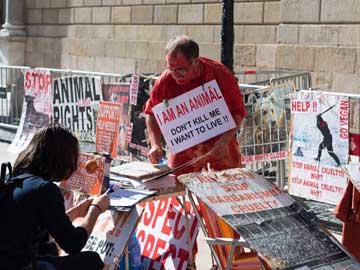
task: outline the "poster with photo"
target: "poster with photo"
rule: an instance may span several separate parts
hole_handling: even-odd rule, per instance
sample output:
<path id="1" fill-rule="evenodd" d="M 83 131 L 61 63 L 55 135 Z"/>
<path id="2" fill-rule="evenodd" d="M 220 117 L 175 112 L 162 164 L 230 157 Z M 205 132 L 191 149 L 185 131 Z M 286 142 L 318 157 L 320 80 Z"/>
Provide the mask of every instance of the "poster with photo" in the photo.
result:
<path id="1" fill-rule="evenodd" d="M 267 161 L 286 159 L 288 156 L 288 147 L 290 123 L 290 94 L 294 92 L 295 88 L 293 83 L 287 83 L 260 89 L 247 90 L 244 94 L 244 101 L 247 115 L 243 122 L 238 135 L 238 139 L 242 154 L 244 163 Z"/>
<path id="2" fill-rule="evenodd" d="M 78 166 L 77 170 L 74 172 L 68 180 L 59 182 L 61 188 L 80 192 L 85 194 L 94 195 L 99 195 L 101 192 L 104 175 L 104 170 L 105 162 L 103 156 L 96 156 L 92 154 L 86 153 L 80 153 L 79 157 Z M 95 171 L 90 173 L 86 169 L 86 163 L 90 160 L 96 160 L 96 166 Z"/>
<path id="3" fill-rule="evenodd" d="M 126 127 L 127 149 L 133 156 L 134 158 L 142 160 L 146 159 L 147 153 L 149 149 L 147 142 L 147 131 L 146 124 L 145 120 L 146 116 L 143 112 L 143 107 L 148 99 L 150 94 L 151 82 L 150 80 L 139 76 L 138 90 L 135 89 L 136 85 L 134 80 L 132 78 L 133 84 L 131 92 L 132 102 L 130 112 L 130 121 Z M 136 100 L 135 98 L 135 94 L 137 94 Z"/>
<path id="4" fill-rule="evenodd" d="M 111 83 L 109 84 L 103 84 L 102 89 L 104 101 L 107 101 L 121 104 L 121 108 L 119 128 L 119 132 L 117 146 L 117 155 L 121 157 L 127 156 L 126 149 L 127 151 L 127 145 L 131 138 L 131 133 L 129 141 L 126 138 L 126 131 L 130 121 L 130 83 Z"/>
<path id="5" fill-rule="evenodd" d="M 22 113 L 20 121 L 20 124 L 14 139 L 8 150 L 9 152 L 18 153 L 25 149 L 38 129 L 48 126 L 52 112 L 51 92 L 51 78 L 50 71 L 45 71 L 34 69 L 29 69 L 24 71 L 24 99 Z"/>
<path id="6" fill-rule="evenodd" d="M 346 96 L 326 94 L 321 92 L 311 91 L 300 91 L 295 94 L 291 101 L 291 110 L 293 115 L 292 138 L 292 143 L 289 180 L 289 193 L 300 197 L 333 204 L 337 204 L 342 196 L 346 183 L 346 177 L 341 167 L 348 163 L 349 151 L 349 98 Z"/>
<path id="7" fill-rule="evenodd" d="M 105 101 L 101 101 L 100 104 L 96 124 L 96 152 L 101 153 L 110 153 L 113 158 L 115 158 L 117 154 L 117 147 L 119 132 L 120 121 L 121 113 L 121 109 L 122 105 L 118 103 L 107 102 Z"/>

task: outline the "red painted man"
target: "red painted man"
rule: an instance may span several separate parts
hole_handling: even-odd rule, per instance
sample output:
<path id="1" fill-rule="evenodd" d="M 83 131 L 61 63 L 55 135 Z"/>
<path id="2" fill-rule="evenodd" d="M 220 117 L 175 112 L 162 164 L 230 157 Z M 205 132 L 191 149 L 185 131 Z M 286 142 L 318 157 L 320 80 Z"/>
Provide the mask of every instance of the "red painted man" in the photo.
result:
<path id="1" fill-rule="evenodd" d="M 229 69 L 220 63 L 203 57 L 199 57 L 199 47 L 197 43 L 186 36 L 178 36 L 171 39 L 166 46 L 166 60 L 167 68 L 161 75 L 156 82 L 149 99 L 146 104 L 144 111 L 148 116 L 146 122 L 151 145 L 151 149 L 148 154 L 149 159 L 152 163 L 156 163 L 162 159 L 163 149 L 161 142 L 161 133 L 152 111 L 152 108 L 159 103 L 176 97 L 214 79 L 216 80 L 228 107 L 233 117 L 237 127 L 229 131 L 190 148 L 179 153 L 169 155 L 168 165 L 173 168 L 178 166 L 196 157 L 201 156 L 209 152 L 210 154 L 195 164 L 176 173 L 181 174 L 187 172 L 199 171 L 206 166 L 209 161 L 211 168 L 219 170 L 237 167 L 241 167 L 241 157 L 238 144 L 235 136 L 236 132 L 245 116 L 245 111 L 242 96 L 236 79 Z"/>

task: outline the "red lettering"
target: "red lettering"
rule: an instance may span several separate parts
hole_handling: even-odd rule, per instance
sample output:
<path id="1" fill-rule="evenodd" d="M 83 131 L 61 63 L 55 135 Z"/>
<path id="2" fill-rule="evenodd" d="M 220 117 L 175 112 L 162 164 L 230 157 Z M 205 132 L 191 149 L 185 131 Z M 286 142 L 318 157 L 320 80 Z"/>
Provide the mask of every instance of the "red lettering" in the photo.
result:
<path id="1" fill-rule="evenodd" d="M 164 250 L 165 247 L 167 242 L 159 238 L 156 243 L 155 247 L 154 248 L 153 258 L 158 262 L 160 262 L 162 257 L 163 252 L 159 253 L 158 251 L 159 249 Z"/>
<path id="2" fill-rule="evenodd" d="M 170 202 L 170 199 L 163 199 L 165 200 L 160 200 L 159 199 L 157 208 L 152 224 L 152 228 L 155 228 L 156 222 L 158 217 L 159 217 L 163 216 L 166 211 L 168 207 L 168 203 Z"/>
<path id="3" fill-rule="evenodd" d="M 178 229 L 180 221 L 185 219 L 186 217 L 182 215 L 184 211 L 184 209 L 182 208 L 180 208 L 180 211 L 178 211 L 175 223 L 174 230 L 174 238 L 176 239 L 180 239 L 184 233 L 185 232 L 185 228 L 183 224 L 180 230 Z M 185 221 L 186 223 L 186 220 Z"/>
<path id="4" fill-rule="evenodd" d="M 189 256 L 189 252 L 181 248 L 180 247 L 178 255 L 179 261 L 178 265 L 177 270 L 179 270 L 183 269 L 183 266 L 184 262 L 187 262 Z"/>
<path id="5" fill-rule="evenodd" d="M 145 231 L 143 230 L 141 230 L 137 232 L 137 236 L 136 236 L 139 242 L 143 243 L 145 240 Z"/>
<path id="6" fill-rule="evenodd" d="M 167 225 L 169 224 L 169 219 L 173 220 L 175 218 L 176 214 L 176 212 L 171 210 L 173 210 L 173 208 L 170 204 L 167 214 L 166 213 L 164 221 L 161 231 L 162 232 L 167 235 L 170 235 L 171 230 L 171 226 Z"/>
<path id="7" fill-rule="evenodd" d="M 31 86 L 31 76 L 30 72 L 26 72 L 25 75 L 25 86 L 28 90 Z"/>
<path id="8" fill-rule="evenodd" d="M 144 212 L 142 221 L 146 226 L 150 225 L 154 212 L 155 208 L 154 210 L 154 202 L 150 201 L 152 202 L 148 202 L 145 208 L 146 209 L 146 212 Z M 149 210 L 149 214 L 147 211 L 147 210 Z"/>
<path id="9" fill-rule="evenodd" d="M 172 244 L 170 244 L 170 245 L 166 251 L 163 256 L 161 270 L 162 270 L 166 269 L 164 267 L 166 263 L 167 258 L 168 258 L 170 254 L 171 256 L 171 258 L 174 259 L 176 258 L 176 246 Z"/>
<path id="10" fill-rule="evenodd" d="M 154 247 L 155 242 L 155 238 L 154 235 L 150 234 L 148 234 L 144 247 L 143 251 L 142 256 L 151 258 L 151 253 Z"/>

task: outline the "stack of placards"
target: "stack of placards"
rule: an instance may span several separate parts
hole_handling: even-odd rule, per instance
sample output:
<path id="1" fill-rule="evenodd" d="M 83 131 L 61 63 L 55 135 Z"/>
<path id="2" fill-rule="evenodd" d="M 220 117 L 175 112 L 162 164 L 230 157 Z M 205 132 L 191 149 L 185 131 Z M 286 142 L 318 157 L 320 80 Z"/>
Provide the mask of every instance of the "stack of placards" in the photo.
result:
<path id="1" fill-rule="evenodd" d="M 111 172 L 116 174 L 134 179 L 141 180 L 145 180 L 156 176 L 160 176 L 170 172 L 170 168 L 165 165 L 166 166 L 154 166 L 153 164 L 145 162 L 135 161 L 136 162 L 132 162 L 112 167 L 110 170 Z"/>
<path id="2" fill-rule="evenodd" d="M 193 193 L 243 237 L 250 245 L 261 256 L 271 269 L 334 269 L 341 270 L 346 269 L 351 270 L 360 269 L 360 265 L 353 260 L 344 249 L 319 223 L 315 215 L 307 211 L 303 206 L 277 187 L 269 182 L 265 178 L 247 170 L 238 168 L 216 172 L 194 173 L 180 176 L 179 180 L 185 184 L 189 190 Z"/>

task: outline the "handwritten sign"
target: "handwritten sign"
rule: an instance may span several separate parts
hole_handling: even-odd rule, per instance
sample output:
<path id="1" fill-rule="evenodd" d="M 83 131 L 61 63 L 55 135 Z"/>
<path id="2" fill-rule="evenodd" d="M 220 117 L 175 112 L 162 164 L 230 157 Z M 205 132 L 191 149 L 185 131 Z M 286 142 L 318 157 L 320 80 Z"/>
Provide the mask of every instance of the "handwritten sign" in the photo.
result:
<path id="1" fill-rule="evenodd" d="M 215 79 L 205 84 L 166 102 L 161 103 L 153 108 L 154 115 L 171 153 L 177 153 L 189 148 L 232 129 L 236 126 L 217 83 Z"/>
<path id="2" fill-rule="evenodd" d="M 107 211 L 99 216 L 91 234 L 88 239 L 83 251 L 93 251 L 99 254 L 105 265 L 103 270 L 112 270 L 116 268 L 118 260 L 120 259 L 129 240 L 138 222 L 143 210 L 141 207 L 135 207 L 129 212 Z"/>
<path id="3" fill-rule="evenodd" d="M 100 103 L 99 110 L 97 118 L 96 127 L 96 151 L 99 153 L 103 152 L 110 153 L 112 157 L 116 157 L 117 153 L 117 147 L 119 132 L 121 109 L 122 105 L 118 103 L 114 103 L 101 101 Z"/>

